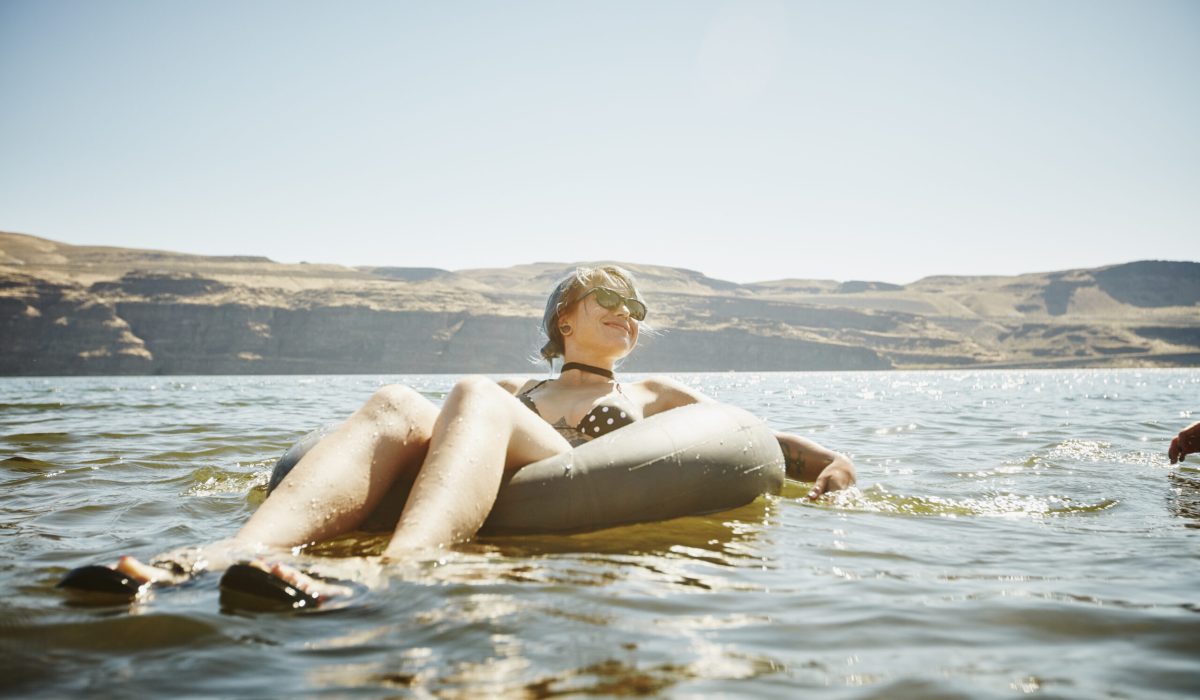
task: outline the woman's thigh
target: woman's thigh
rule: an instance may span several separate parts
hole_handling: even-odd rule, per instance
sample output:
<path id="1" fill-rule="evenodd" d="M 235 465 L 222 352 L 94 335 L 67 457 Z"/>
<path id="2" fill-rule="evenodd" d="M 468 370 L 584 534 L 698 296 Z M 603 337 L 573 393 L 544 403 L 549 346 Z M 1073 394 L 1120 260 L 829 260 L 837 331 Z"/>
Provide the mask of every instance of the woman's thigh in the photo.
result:
<path id="1" fill-rule="evenodd" d="M 412 480 L 426 454 L 438 409 L 418 393 L 405 387 L 382 387 L 340 426 L 313 447 L 255 512 L 239 534 L 237 538 L 270 544 L 292 544 L 327 539 L 355 528 L 384 500 L 395 483 Z"/>
<path id="2" fill-rule="evenodd" d="M 571 445 L 559 432 L 509 392 L 494 382 L 484 377 L 469 377 L 459 381 L 449 395 L 442 409 L 435 432 L 444 431 L 444 442 L 437 448 L 477 450 L 485 451 L 489 448 L 504 449 L 504 470 L 513 471 L 528 464 L 571 450 Z"/>

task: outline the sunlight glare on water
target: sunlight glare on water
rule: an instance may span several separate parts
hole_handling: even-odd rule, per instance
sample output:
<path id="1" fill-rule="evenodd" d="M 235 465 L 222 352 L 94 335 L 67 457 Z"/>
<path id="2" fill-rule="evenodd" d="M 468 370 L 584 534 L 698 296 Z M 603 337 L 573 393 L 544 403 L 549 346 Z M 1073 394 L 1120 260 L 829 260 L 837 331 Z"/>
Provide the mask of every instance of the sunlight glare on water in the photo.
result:
<path id="1" fill-rule="evenodd" d="M 130 606 L 78 607 L 53 588 L 68 569 L 230 536 L 262 500 L 272 463 L 290 444 L 315 427 L 344 419 L 384 382 L 407 383 L 436 404 L 444 400 L 454 376 L 33 378 L 0 380 L 0 553 L 4 598 L 0 606 L 0 689 L 24 697 L 60 697 L 69 694 L 255 696 L 310 694 L 481 696 L 619 695 L 889 698 L 1034 696 L 1140 698 L 1194 696 L 1200 688 L 1200 457 L 1172 468 L 1164 455 L 1171 436 L 1194 420 L 1200 398 L 1200 370 L 1066 370 L 863 373 L 725 373 L 676 375 L 693 387 L 854 458 L 859 485 L 812 504 L 802 483 L 733 511 L 573 535 L 481 538 L 438 557 L 382 570 L 354 557 L 381 552 L 387 534 L 359 533 L 304 549 L 299 558 L 329 574 L 371 583 L 375 590 L 359 603 L 333 612 L 299 615 L 222 611 L 212 576 L 178 589 L 154 591 Z"/>

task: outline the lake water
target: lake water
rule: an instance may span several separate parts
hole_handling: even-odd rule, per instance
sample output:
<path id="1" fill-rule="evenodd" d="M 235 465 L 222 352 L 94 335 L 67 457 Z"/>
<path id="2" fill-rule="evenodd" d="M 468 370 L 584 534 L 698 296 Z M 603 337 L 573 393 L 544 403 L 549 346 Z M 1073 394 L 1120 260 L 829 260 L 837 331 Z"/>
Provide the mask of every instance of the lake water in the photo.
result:
<path id="1" fill-rule="evenodd" d="M 60 697 L 85 692 L 111 696 L 367 696 L 504 697 L 593 696 L 895 698 L 1003 697 L 1140 698 L 1196 696 L 1200 684 L 1200 457 L 1172 468 L 1164 455 L 1171 435 L 1200 417 L 1200 370 L 977 371 L 894 373 L 736 373 L 675 375 L 711 395 L 852 456 L 859 470 L 858 488 L 816 505 L 805 501 L 801 484 L 732 512 L 579 535 L 488 539 L 390 573 L 359 605 L 303 615 L 221 610 L 214 575 L 183 588 L 159 591 L 132 605 L 79 607 L 53 587 L 68 569 L 232 535 L 258 503 L 274 459 L 303 432 L 352 412 L 379 384 L 403 381 L 439 402 L 455 381 L 451 376 L 43 378 L 0 379 L 0 691 L 26 697 Z M 358 534 L 321 551 L 335 569 L 338 555 L 380 550 L 382 537 Z"/>

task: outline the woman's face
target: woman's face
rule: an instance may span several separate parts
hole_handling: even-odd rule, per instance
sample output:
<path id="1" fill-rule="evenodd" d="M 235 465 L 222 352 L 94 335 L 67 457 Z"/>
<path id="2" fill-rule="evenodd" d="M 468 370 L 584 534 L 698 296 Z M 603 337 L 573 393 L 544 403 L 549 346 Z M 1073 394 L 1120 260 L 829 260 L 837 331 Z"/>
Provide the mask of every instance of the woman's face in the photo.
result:
<path id="1" fill-rule="evenodd" d="M 639 322 L 631 318 L 627 307 L 622 303 L 611 309 L 606 309 L 597 302 L 595 294 L 589 294 L 560 314 L 559 327 L 565 324 L 571 326 L 571 332 L 564 335 L 564 342 L 569 354 L 595 355 L 608 359 L 619 359 L 629 354 L 636 347 L 639 331 Z M 590 285 L 611 289 L 622 296 L 627 296 L 623 289 L 603 283 Z"/>

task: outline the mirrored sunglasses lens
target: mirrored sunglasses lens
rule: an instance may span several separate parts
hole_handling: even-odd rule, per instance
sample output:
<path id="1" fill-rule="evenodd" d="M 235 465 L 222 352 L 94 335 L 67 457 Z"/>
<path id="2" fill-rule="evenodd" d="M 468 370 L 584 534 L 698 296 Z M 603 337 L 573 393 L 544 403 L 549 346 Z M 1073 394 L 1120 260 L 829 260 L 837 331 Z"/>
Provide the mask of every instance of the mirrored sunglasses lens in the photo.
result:
<path id="1" fill-rule="evenodd" d="M 621 302 L 622 297 L 614 291 L 602 288 L 597 288 L 595 294 L 597 302 L 603 307 L 610 310 L 616 308 Z"/>
<path id="2" fill-rule="evenodd" d="M 604 288 L 597 288 L 594 290 L 597 303 L 606 309 L 613 310 L 617 308 L 623 303 L 628 310 L 630 317 L 638 321 L 644 320 L 647 311 L 645 305 L 635 298 L 627 298 L 612 290 Z"/>
<path id="3" fill-rule="evenodd" d="M 635 299 L 626 299 L 626 305 L 632 318 L 640 322 L 645 318 L 647 310 L 643 303 Z"/>

